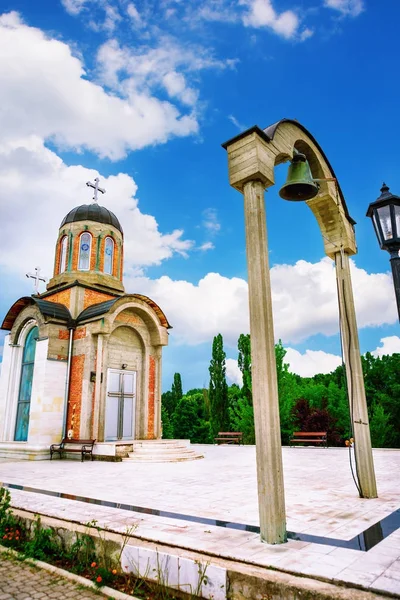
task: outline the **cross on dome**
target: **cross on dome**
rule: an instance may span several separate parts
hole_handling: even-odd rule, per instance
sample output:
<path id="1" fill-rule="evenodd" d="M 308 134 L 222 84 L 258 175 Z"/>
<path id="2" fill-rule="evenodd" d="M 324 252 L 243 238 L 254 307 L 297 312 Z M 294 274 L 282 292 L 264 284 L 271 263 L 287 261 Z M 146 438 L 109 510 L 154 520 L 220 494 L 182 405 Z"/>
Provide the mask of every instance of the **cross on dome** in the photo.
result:
<path id="1" fill-rule="evenodd" d="M 100 192 L 103 194 L 107 191 L 103 188 L 100 188 L 98 184 L 99 184 L 99 179 L 97 176 L 94 180 L 94 183 L 90 182 L 86 182 L 86 185 L 94 189 L 94 194 L 93 199 L 97 204 L 98 200 L 98 192 Z"/>
<path id="2" fill-rule="evenodd" d="M 39 292 L 39 282 L 47 282 L 47 278 L 43 276 L 40 276 L 41 267 L 35 267 L 35 274 L 30 273 L 26 273 L 26 278 L 31 278 L 35 280 L 34 286 L 36 294 L 40 293 Z"/>

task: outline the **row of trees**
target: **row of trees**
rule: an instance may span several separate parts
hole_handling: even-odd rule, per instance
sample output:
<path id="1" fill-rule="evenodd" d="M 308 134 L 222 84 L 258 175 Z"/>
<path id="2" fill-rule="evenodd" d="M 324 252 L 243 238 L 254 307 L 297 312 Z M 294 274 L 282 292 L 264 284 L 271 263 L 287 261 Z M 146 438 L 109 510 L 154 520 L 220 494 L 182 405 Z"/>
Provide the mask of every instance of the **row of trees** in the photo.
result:
<path id="1" fill-rule="evenodd" d="M 212 355 L 209 368 L 210 378 L 209 388 L 192 389 L 183 394 L 181 375 L 176 372 L 171 390 L 162 395 L 163 438 L 189 439 L 194 443 L 210 443 L 219 431 L 241 431 L 247 444 L 255 444 L 251 370 L 251 343 L 249 335 L 240 335 L 238 342 L 238 363 L 242 376 L 242 385 L 228 385 L 226 379 L 226 355 L 224 351 L 222 334 L 218 334 L 213 340 Z M 289 371 L 289 366 L 284 360 L 286 352 L 281 342 L 275 345 L 282 443 L 287 444 L 293 431 L 328 431 L 328 441 L 330 445 L 343 445 L 345 440 L 351 437 L 351 423 L 344 368 L 340 366 L 330 374 L 318 374 L 311 378 L 304 378 Z M 373 447 L 400 447 L 400 353 L 376 358 L 368 352 L 362 360 L 371 431 Z"/>

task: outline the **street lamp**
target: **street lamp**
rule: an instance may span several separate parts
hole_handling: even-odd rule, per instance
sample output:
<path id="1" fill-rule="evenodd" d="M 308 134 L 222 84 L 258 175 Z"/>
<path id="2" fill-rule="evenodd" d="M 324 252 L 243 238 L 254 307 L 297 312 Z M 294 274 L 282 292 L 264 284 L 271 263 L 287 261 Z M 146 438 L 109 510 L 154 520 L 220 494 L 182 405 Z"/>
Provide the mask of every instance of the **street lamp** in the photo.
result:
<path id="1" fill-rule="evenodd" d="M 388 251 L 390 255 L 390 260 L 392 269 L 395 292 L 399 318 L 400 320 L 400 258 L 399 254 L 400 246 L 400 197 L 390 193 L 389 188 L 384 182 L 381 190 L 381 194 L 377 200 L 368 206 L 367 216 L 371 218 L 381 249 Z"/>

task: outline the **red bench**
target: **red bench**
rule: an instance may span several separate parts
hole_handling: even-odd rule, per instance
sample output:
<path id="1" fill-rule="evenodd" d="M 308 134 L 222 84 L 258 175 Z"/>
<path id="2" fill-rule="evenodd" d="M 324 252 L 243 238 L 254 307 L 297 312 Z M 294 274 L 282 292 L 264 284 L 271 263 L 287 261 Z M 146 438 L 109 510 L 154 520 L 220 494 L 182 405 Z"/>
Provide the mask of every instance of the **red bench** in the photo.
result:
<path id="1" fill-rule="evenodd" d="M 327 431 L 323 432 L 294 432 L 291 437 L 289 443 L 290 446 L 300 444 L 307 444 L 324 445 L 325 448 L 327 448 Z"/>
<path id="2" fill-rule="evenodd" d="M 222 443 L 235 444 L 239 444 L 237 445 L 243 444 L 243 433 L 241 432 L 219 432 L 217 437 L 214 438 L 214 443 L 217 443 L 218 445 Z"/>

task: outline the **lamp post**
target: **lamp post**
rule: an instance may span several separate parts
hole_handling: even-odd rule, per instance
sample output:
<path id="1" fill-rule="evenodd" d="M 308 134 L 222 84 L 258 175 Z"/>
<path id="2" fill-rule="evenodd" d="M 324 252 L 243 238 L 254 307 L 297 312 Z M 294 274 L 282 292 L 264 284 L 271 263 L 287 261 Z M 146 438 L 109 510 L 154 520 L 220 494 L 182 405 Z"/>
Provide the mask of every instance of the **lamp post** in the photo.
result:
<path id="1" fill-rule="evenodd" d="M 400 321 L 400 258 L 399 254 L 400 248 L 400 197 L 392 194 L 387 186 L 384 182 L 381 190 L 381 194 L 377 200 L 369 205 L 367 214 L 372 220 L 376 235 L 381 249 L 389 251 L 398 311 Z"/>

